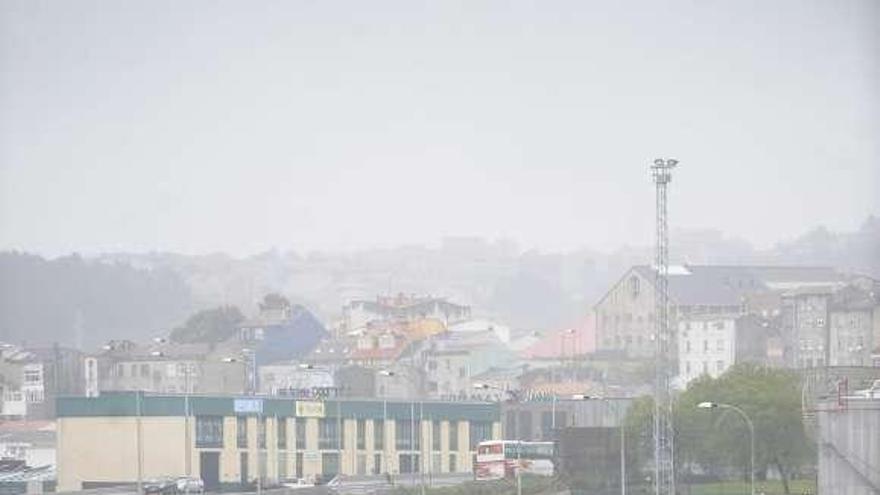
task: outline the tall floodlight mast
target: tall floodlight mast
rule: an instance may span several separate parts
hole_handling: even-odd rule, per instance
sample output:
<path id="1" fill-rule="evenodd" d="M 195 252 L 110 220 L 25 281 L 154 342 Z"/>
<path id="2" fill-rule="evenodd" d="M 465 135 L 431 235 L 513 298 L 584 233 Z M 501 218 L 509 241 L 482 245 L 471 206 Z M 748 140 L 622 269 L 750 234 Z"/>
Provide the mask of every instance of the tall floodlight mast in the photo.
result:
<path id="1" fill-rule="evenodd" d="M 675 495 L 674 438 L 671 389 L 672 361 L 671 349 L 672 337 L 669 326 L 668 303 L 668 251 L 667 186 L 671 179 L 671 172 L 678 162 L 674 159 L 655 159 L 651 169 L 656 189 L 656 236 L 655 259 L 656 278 L 655 303 L 655 326 L 654 331 L 655 357 L 654 411 L 653 420 L 655 472 L 654 477 L 655 495 Z"/>

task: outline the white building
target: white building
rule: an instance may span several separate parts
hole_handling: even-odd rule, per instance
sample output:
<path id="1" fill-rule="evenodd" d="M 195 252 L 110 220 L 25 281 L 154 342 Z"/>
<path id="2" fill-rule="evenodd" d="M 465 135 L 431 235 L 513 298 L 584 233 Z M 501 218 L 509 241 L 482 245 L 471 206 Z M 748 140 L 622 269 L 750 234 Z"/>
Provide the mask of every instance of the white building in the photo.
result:
<path id="1" fill-rule="evenodd" d="M 378 297 L 374 300 L 355 300 L 350 302 L 343 307 L 342 330 L 347 332 L 365 329 L 370 322 L 385 321 L 392 321 L 403 322 L 430 319 L 437 320 L 448 326 L 471 318 L 471 307 L 452 303 L 445 299 L 429 296 L 417 296 L 400 294 L 393 297 Z"/>
<path id="2" fill-rule="evenodd" d="M 715 378 L 722 374 L 735 363 L 736 355 L 736 316 L 732 314 L 724 315 L 702 315 L 691 314 L 678 320 L 678 346 L 679 374 L 676 380 L 676 387 L 685 388 L 689 382 L 700 376 L 705 374 Z"/>

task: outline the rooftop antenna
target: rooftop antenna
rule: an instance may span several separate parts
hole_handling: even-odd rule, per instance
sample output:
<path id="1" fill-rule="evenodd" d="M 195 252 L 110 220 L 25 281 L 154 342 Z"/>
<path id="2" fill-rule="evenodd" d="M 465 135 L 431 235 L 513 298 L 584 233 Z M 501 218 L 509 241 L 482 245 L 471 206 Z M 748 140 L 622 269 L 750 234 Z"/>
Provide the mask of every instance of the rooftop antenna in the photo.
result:
<path id="1" fill-rule="evenodd" d="M 665 159 L 659 158 L 654 160 L 651 170 L 656 192 L 656 234 L 655 257 L 656 274 L 655 295 L 655 354 L 654 358 L 655 370 L 653 431 L 654 435 L 654 495 L 675 495 L 674 438 L 671 390 L 672 358 L 670 354 L 672 338 L 669 327 L 668 312 L 668 280 L 669 266 L 668 245 L 667 186 L 671 180 L 671 171 L 679 164 L 677 160 L 670 158 Z"/>

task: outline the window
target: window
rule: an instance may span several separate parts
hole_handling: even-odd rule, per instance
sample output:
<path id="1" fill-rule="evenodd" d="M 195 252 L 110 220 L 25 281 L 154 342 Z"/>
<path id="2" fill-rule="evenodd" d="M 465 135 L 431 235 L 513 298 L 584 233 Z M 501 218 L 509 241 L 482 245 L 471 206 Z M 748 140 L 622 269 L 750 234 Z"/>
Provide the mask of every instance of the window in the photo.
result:
<path id="1" fill-rule="evenodd" d="M 266 448 L 266 417 L 260 417 L 258 421 L 258 446 L 261 450 Z"/>
<path id="2" fill-rule="evenodd" d="M 366 447 L 366 435 L 365 420 L 360 419 L 356 421 L 356 448 L 359 450 L 364 450 Z"/>
<path id="3" fill-rule="evenodd" d="M 339 433 L 336 420 L 337 419 L 319 418 L 319 449 L 336 449 L 339 445 Z"/>
<path id="4" fill-rule="evenodd" d="M 287 454 L 283 452 L 279 452 L 277 458 L 277 475 L 279 480 L 282 480 L 288 477 L 287 464 Z"/>
<path id="5" fill-rule="evenodd" d="M 707 361 L 703 361 L 702 366 L 702 373 L 706 374 L 707 373 L 709 368 L 708 363 Z"/>
<path id="6" fill-rule="evenodd" d="M 704 340 L 703 343 L 703 352 L 708 352 L 709 350 L 709 345 L 708 340 Z"/>
<path id="7" fill-rule="evenodd" d="M 718 339 L 716 343 L 716 350 L 719 351 L 723 351 L 725 346 L 724 343 L 724 339 Z"/>
<path id="8" fill-rule="evenodd" d="M 686 342 L 685 340 L 686 347 L 685 353 L 690 353 L 691 351 L 691 343 L 688 339 Z"/>
<path id="9" fill-rule="evenodd" d="M 470 444 L 470 451 L 477 451 L 477 445 L 481 442 L 492 438 L 492 423 L 490 422 L 473 421 L 469 423 L 470 432 L 469 436 Z"/>
<path id="10" fill-rule="evenodd" d="M 131 364 L 130 367 L 130 376 L 132 377 L 136 377 L 137 375 L 137 365 L 135 364 Z"/>
<path id="11" fill-rule="evenodd" d="M 408 420 L 397 420 L 395 423 L 395 445 L 397 450 L 419 450 L 420 436 L 417 431 L 414 431 L 414 425 L 412 421 Z"/>
<path id="12" fill-rule="evenodd" d="M 145 378 L 149 377 L 150 373 L 150 371 L 149 364 L 143 363 L 145 364 L 141 364 L 140 369 L 140 376 L 144 378 Z"/>
<path id="13" fill-rule="evenodd" d="M 639 296 L 640 292 L 640 281 L 637 276 L 632 276 L 629 281 L 629 288 L 631 297 L 635 299 Z"/>
<path id="14" fill-rule="evenodd" d="M 457 456 L 454 454 L 450 454 L 449 457 L 449 472 L 453 473 L 458 471 L 457 470 Z"/>
<path id="15" fill-rule="evenodd" d="M 465 378 L 466 376 L 466 368 L 464 367 L 460 367 L 459 370 L 459 378 Z"/>
<path id="16" fill-rule="evenodd" d="M 716 363 L 716 371 L 718 372 L 722 372 L 724 369 L 724 361 L 720 360 L 719 359 Z"/>
<path id="17" fill-rule="evenodd" d="M 401 474 L 414 473 L 419 473 L 419 454 L 399 454 L 399 469 Z"/>
<path id="18" fill-rule="evenodd" d="M 248 448 L 247 423 L 247 418 L 243 416 L 238 416 L 236 419 L 236 428 L 237 448 Z"/>
<path id="19" fill-rule="evenodd" d="M 41 382 L 41 375 L 40 370 L 24 370 L 24 382 L 30 384 L 37 384 Z"/>
<path id="20" fill-rule="evenodd" d="M 449 421 L 449 451 L 457 451 L 459 447 L 458 443 L 458 422 L 454 421 Z"/>
<path id="21" fill-rule="evenodd" d="M 374 449 L 379 450 L 384 450 L 384 430 L 385 422 L 381 420 L 374 420 L 373 424 L 374 438 Z"/>
<path id="22" fill-rule="evenodd" d="M 440 421 L 432 421 L 432 451 L 441 451 L 441 425 Z"/>
<path id="23" fill-rule="evenodd" d="M 43 391 L 40 389 L 30 389 L 25 391 L 25 401 L 29 403 L 38 403 L 43 402 L 44 398 Z"/>
<path id="24" fill-rule="evenodd" d="M 518 438 L 532 439 L 532 413 L 529 411 L 519 411 L 518 432 Z"/>
<path id="25" fill-rule="evenodd" d="M 278 449 L 287 449 L 287 418 L 276 418 L 277 444 Z"/>
<path id="26" fill-rule="evenodd" d="M 690 374 L 691 372 L 691 364 L 690 360 L 685 362 L 686 374 Z"/>
<path id="27" fill-rule="evenodd" d="M 219 416 L 196 416 L 196 447 L 207 448 L 223 448 L 223 417 Z"/>
<path id="28" fill-rule="evenodd" d="M 295 446 L 296 450 L 305 450 L 306 446 L 306 420 L 303 418 L 297 418 L 295 421 Z"/>
<path id="29" fill-rule="evenodd" d="M 120 377 L 124 377 L 125 375 L 125 370 L 124 365 L 120 364 L 118 365 L 117 366 L 117 376 Z"/>

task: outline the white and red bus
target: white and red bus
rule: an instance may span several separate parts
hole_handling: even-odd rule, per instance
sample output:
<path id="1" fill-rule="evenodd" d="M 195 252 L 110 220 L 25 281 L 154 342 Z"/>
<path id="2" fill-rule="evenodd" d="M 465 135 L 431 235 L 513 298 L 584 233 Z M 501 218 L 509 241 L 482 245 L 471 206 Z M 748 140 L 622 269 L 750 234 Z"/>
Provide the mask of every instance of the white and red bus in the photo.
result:
<path id="1" fill-rule="evenodd" d="M 511 440 L 492 440 L 481 442 L 478 446 L 474 468 L 475 480 L 487 480 L 516 477 L 517 473 L 550 476 L 554 475 L 554 464 L 555 446 L 553 442 L 526 442 Z"/>

